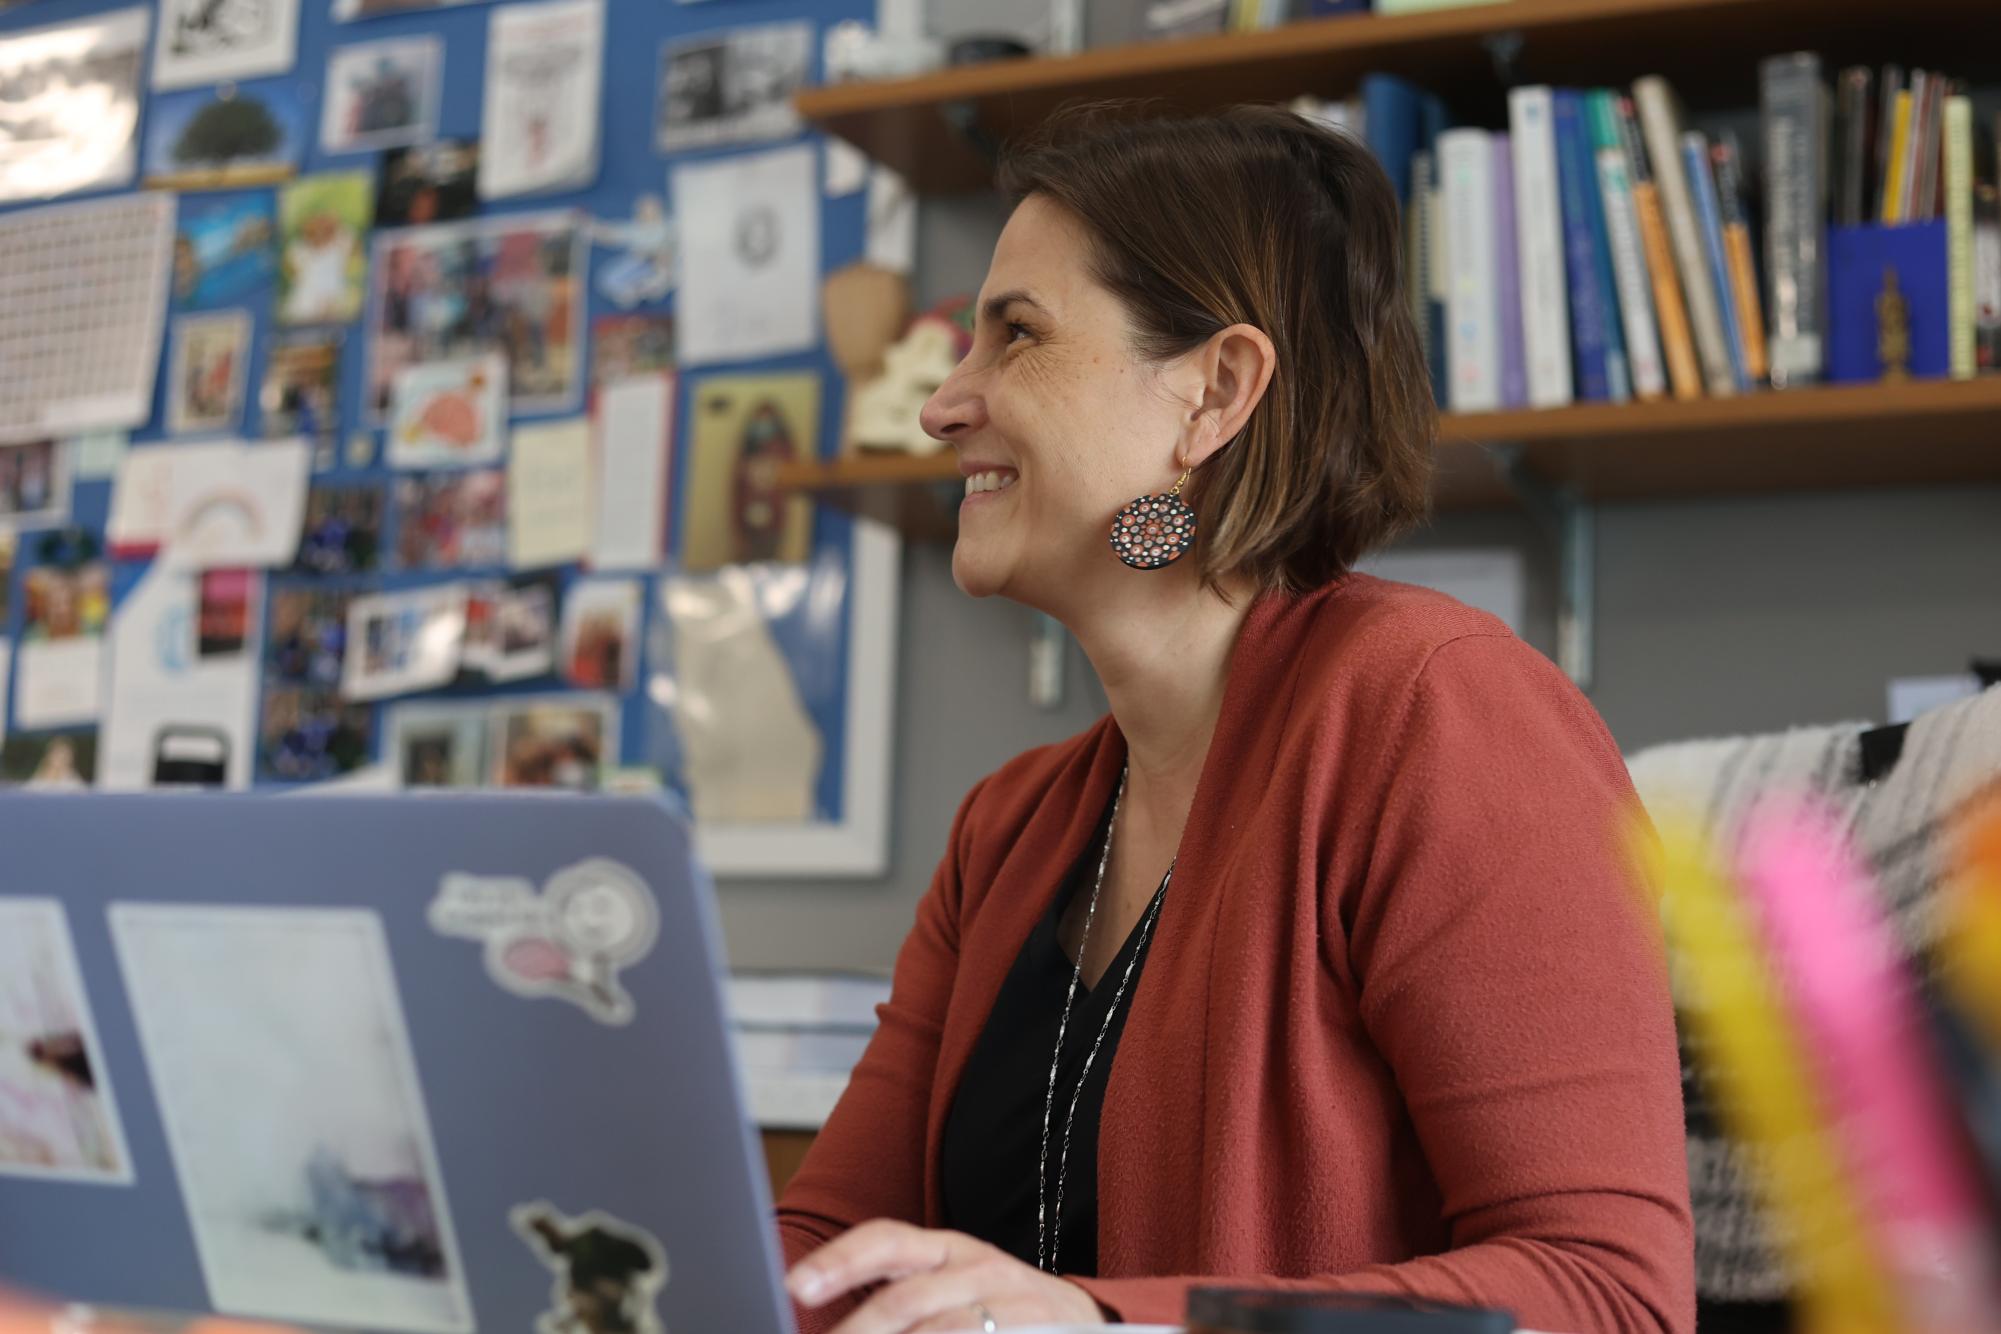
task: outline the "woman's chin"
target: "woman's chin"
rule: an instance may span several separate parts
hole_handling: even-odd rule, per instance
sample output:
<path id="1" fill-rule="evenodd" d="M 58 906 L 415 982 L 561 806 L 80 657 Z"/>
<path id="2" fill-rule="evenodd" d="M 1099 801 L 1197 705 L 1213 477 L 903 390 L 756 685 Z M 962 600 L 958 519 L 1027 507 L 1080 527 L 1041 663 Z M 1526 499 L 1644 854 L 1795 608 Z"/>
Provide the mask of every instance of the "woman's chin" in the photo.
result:
<path id="1" fill-rule="evenodd" d="M 971 597 L 980 598 L 995 596 L 1003 591 L 1005 561 L 997 558 L 999 553 L 979 549 L 982 545 L 961 535 L 954 548 L 952 567 L 953 580 L 960 591 Z"/>

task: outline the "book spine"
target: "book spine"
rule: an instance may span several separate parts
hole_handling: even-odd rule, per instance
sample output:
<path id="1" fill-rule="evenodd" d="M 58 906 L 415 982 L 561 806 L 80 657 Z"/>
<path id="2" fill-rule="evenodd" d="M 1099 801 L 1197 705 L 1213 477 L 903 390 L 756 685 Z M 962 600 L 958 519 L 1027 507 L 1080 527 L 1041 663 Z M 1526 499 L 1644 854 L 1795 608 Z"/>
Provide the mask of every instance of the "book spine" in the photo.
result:
<path id="1" fill-rule="evenodd" d="M 1682 144 L 1684 170 L 1688 177 L 1701 231 L 1710 280 L 1715 294 L 1736 387 L 1741 391 L 1750 387 L 1741 329 L 1723 243 L 1720 214 L 1707 140 L 1700 132 L 1684 132 Z"/>
<path id="2" fill-rule="evenodd" d="M 1834 164 L 1831 196 L 1836 202 L 1836 220 L 1843 225 L 1860 225 L 1865 217 L 1868 170 L 1867 146 L 1871 106 L 1871 71 L 1866 67 L 1857 66 L 1842 71 L 1837 109 L 1837 156 Z"/>
<path id="3" fill-rule="evenodd" d="M 1942 114 L 1945 80 L 1941 74 L 1928 75 L 1924 98 L 1916 110 L 1917 122 L 1913 190 L 1909 216 L 1913 221 L 1931 221 L 1939 216 L 1937 202 L 1941 182 Z"/>
<path id="4" fill-rule="evenodd" d="M 1448 261 L 1448 234 L 1446 229 L 1440 167 L 1434 140 L 1428 151 L 1432 159 L 1431 179 L 1424 205 L 1428 228 L 1427 282 L 1425 312 L 1429 345 L 1429 372 L 1437 402 L 1442 405 L 1449 404 L 1448 335 L 1446 317 L 1449 278 Z"/>
<path id="5" fill-rule="evenodd" d="M 1633 397 L 1630 361 L 1625 339 L 1611 243 L 1609 220 L 1603 203 L 1586 95 L 1580 92 L 1571 95 L 1573 151 L 1580 170 L 1582 203 L 1588 219 L 1595 282 L 1599 292 L 1606 344 L 1607 376 L 1612 402 L 1627 402 Z"/>
<path id="6" fill-rule="evenodd" d="M 2001 186 L 1979 180 L 1974 188 L 1974 215 L 1973 271 L 1976 366 L 1982 372 L 2001 370 Z"/>
<path id="7" fill-rule="evenodd" d="M 1424 205 L 1432 174 L 1432 158 L 1428 152 L 1419 149 L 1410 160 L 1410 198 L 1404 212 L 1406 258 L 1405 281 L 1408 309 L 1427 371 L 1431 365 L 1431 348 L 1428 315 L 1429 285 L 1430 226 Z"/>
<path id="8" fill-rule="evenodd" d="M 1491 141 L 1487 132 L 1477 129 L 1456 129 L 1439 136 L 1438 145 L 1448 270 L 1447 301 L 1448 404 L 1453 411 L 1493 411 L 1501 407 L 1499 331 L 1494 229 L 1489 215 L 1493 196 Z"/>
<path id="9" fill-rule="evenodd" d="M 1578 401 L 1613 401 L 1614 377 L 1611 363 L 1606 296 L 1599 284 L 1589 201 L 1596 196 L 1595 174 L 1584 145 L 1576 95 L 1566 88 L 1554 93 L 1554 115 L 1575 391 Z"/>
<path id="10" fill-rule="evenodd" d="M 1964 95 L 1946 98 L 1943 109 L 1948 271 L 1950 374 L 1955 379 L 1971 379 L 1976 371 L 1973 257 L 1973 128 L 1971 100 Z"/>
<path id="11" fill-rule="evenodd" d="M 1660 200 L 1630 98 L 1617 98 L 1618 125 L 1633 189 L 1634 210 L 1650 282 L 1662 349 L 1674 397 L 1681 400 L 1698 399 L 1704 390 Z"/>
<path id="12" fill-rule="evenodd" d="M 1819 58 L 1805 53 L 1771 58 L 1761 65 L 1761 102 L 1766 164 L 1765 253 L 1769 325 L 1768 370 L 1773 387 L 1784 388 L 1817 382 L 1823 374 L 1825 353 L 1826 261 L 1824 246 L 1825 184 Z"/>
<path id="13" fill-rule="evenodd" d="M 1731 293 L 1736 307 L 1748 376 L 1752 383 L 1762 383 L 1768 375 L 1767 341 L 1760 303 L 1751 232 L 1744 202 L 1740 151 L 1734 134 L 1725 131 L 1717 144 L 1711 146 L 1711 159 L 1715 174 L 1723 243 Z"/>
<path id="14" fill-rule="evenodd" d="M 1619 135 L 1614 95 L 1605 89 L 1592 92 L 1587 103 L 1598 180 L 1634 396 L 1645 401 L 1663 397 L 1666 384 L 1634 204 L 1632 185 Z"/>
<path id="15" fill-rule="evenodd" d="M 1736 392 L 1736 382 L 1702 242 L 1701 233 L 1679 149 L 1679 115 L 1671 89 L 1663 79 L 1652 75 L 1634 83 L 1634 99 L 1650 160 L 1655 170 L 1664 212 L 1706 389 L 1713 396 L 1730 396 Z"/>
<path id="16" fill-rule="evenodd" d="M 1565 268 L 1554 123 L 1552 90 L 1545 86 L 1513 89 L 1509 94 L 1510 140 L 1513 150 L 1520 276 L 1529 401 L 1533 407 L 1562 406 L 1574 401 Z"/>
<path id="17" fill-rule="evenodd" d="M 1513 176 L 1513 155 L 1509 134 L 1499 133 L 1492 136 L 1494 193 L 1492 203 L 1495 234 L 1494 261 L 1498 276 L 1502 403 L 1504 408 L 1520 408 L 1529 405 L 1524 341 L 1520 273 Z"/>
<path id="18" fill-rule="evenodd" d="M 1892 171 L 1895 141 L 1894 129 L 1897 100 L 1903 89 L 1903 73 L 1900 65 L 1890 64 L 1883 67 L 1879 92 L 1873 155 L 1874 178 L 1863 221 L 1883 220 L 1890 205 L 1890 194 L 1894 178 Z"/>
<path id="19" fill-rule="evenodd" d="M 1910 163 L 1909 138 L 1912 127 L 1912 93 L 1902 90 L 1896 96 L 1890 130 L 1891 140 L 1889 161 L 1887 166 L 1883 209 L 1880 221 L 1888 226 L 1904 220 L 1909 187 L 1909 171 Z M 1922 78 L 1921 72 L 1913 75 L 1914 82 Z"/>

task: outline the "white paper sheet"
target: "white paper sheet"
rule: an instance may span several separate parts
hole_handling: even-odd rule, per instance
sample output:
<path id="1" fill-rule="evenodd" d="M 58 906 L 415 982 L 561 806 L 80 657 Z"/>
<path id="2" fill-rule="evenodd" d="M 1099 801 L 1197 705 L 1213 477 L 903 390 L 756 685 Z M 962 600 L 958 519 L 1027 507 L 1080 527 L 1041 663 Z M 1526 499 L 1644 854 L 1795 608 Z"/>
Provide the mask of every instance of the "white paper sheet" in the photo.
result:
<path id="1" fill-rule="evenodd" d="M 94 431 L 75 437 L 71 445 L 71 476 L 76 481 L 93 481 L 110 479 L 114 476 L 129 447 L 129 436 L 124 431 Z"/>
<path id="2" fill-rule="evenodd" d="M 81 635 L 52 640 L 23 643 L 19 648 L 15 669 L 14 724 L 28 730 L 74 726 L 97 721 L 101 712 L 104 660 L 104 640 L 98 635 Z"/>
<path id="3" fill-rule="evenodd" d="M 66 23 L 7 33 L 0 40 L 0 83 L 9 90 L 0 103 L 0 201 L 16 201 L 130 184 L 136 167 L 141 73 L 151 16 L 143 6 Z"/>
<path id="4" fill-rule="evenodd" d="M 211 1305 L 219 1312 L 325 1326 L 455 1334 L 473 1329 L 472 1311 L 402 1005 L 379 916 L 356 910 L 115 903 L 109 913 L 113 939 Z M 393 1239 L 424 1257 L 417 1267 L 396 1273 L 366 1260 Z"/>
<path id="5" fill-rule="evenodd" d="M 667 582 L 661 597 L 672 621 L 675 661 L 673 720 L 682 745 L 692 808 L 701 824 L 800 823 L 811 819 L 825 742 L 800 699 L 797 686 L 757 603 L 755 583 L 741 567 L 733 567 L 711 578 L 676 578 Z"/>
<path id="6" fill-rule="evenodd" d="M 844 140 L 829 136 L 824 142 L 824 161 L 823 188 L 827 199 L 842 198 L 859 192 L 867 186 L 870 170 L 870 160 L 865 153 Z"/>
<path id="7" fill-rule="evenodd" d="M 160 0 L 160 32 L 154 54 L 152 85 L 158 91 L 287 72 L 295 66 L 299 0 L 235 0 L 224 6 L 207 0 Z"/>
<path id="8" fill-rule="evenodd" d="M 168 727 L 213 729 L 227 741 L 226 785 L 233 790 L 248 787 L 252 778 L 262 633 L 262 580 L 253 574 L 247 596 L 249 621 L 241 643 L 231 652 L 203 653 L 201 647 L 201 574 L 156 561 L 120 604 L 110 632 L 111 671 L 106 720 L 100 743 L 98 783 L 107 790 L 136 790 L 153 786 L 156 739 Z"/>
<path id="9" fill-rule="evenodd" d="M 1981 689 L 1979 677 L 1971 673 L 1951 675 L 1894 678 L 1888 683 L 1886 722 L 1890 724 L 1908 723 L 1922 714 L 1978 694 Z"/>
<path id="10" fill-rule="evenodd" d="M 520 570 L 584 560 L 592 546 L 592 520 L 596 489 L 591 470 L 591 434 L 588 420 L 580 419 L 520 426 L 514 429 L 508 464 L 509 549 L 511 566 Z"/>
<path id="11" fill-rule="evenodd" d="M 350 701 L 371 700 L 446 685 L 458 674 L 465 636 L 467 585 L 459 583 L 354 598 L 349 607 L 347 645 L 343 663 L 342 696 Z"/>
<path id="12" fill-rule="evenodd" d="M 646 570 L 656 568 L 663 558 L 673 440 L 675 376 L 657 373 L 605 383 L 599 393 L 596 427 L 598 458 L 595 534 L 589 560 L 596 570 Z"/>
<path id="13" fill-rule="evenodd" d="M 547 0 L 536 4 L 511 4 L 493 11 L 489 26 L 478 191 L 484 199 L 584 188 L 597 179 L 604 16 L 602 0 Z"/>
<path id="14" fill-rule="evenodd" d="M 819 336 L 817 288 L 820 275 L 820 214 L 813 147 L 803 144 L 762 153 L 674 167 L 671 174 L 673 202 L 682 238 L 677 327 L 680 364 L 693 365 L 751 359 L 810 349 Z"/>
<path id="15" fill-rule="evenodd" d="M 301 439 L 247 445 L 235 443 L 224 449 L 185 447 L 184 455 L 170 460 L 165 529 L 161 537 L 162 559 L 180 569 L 269 568 L 290 565 L 298 552 L 311 473 L 311 444 Z"/>
<path id="16" fill-rule="evenodd" d="M 869 174 L 865 227 L 865 259 L 874 265 L 906 276 L 912 274 L 915 264 L 916 232 L 916 208 L 915 197 L 903 177 L 891 169 L 877 164 Z"/>

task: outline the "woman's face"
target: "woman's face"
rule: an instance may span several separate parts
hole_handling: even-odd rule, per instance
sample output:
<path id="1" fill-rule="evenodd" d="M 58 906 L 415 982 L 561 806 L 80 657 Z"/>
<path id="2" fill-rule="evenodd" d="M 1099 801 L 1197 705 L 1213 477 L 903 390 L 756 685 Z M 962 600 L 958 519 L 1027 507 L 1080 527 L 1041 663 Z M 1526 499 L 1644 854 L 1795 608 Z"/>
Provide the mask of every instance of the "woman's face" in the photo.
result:
<path id="1" fill-rule="evenodd" d="M 1088 270 L 1088 237 L 1079 221 L 1060 206 L 1033 195 L 1016 208 L 997 244 L 980 298 L 973 347 L 922 410 L 925 432 L 952 445 L 969 480 L 999 489 L 970 491 L 961 504 L 953 573 L 959 588 L 976 597 L 999 593 L 1058 614 L 1066 598 L 1107 573 L 1123 571 L 1107 540 L 1115 513 L 1136 496 L 1167 490 L 1178 477 L 1177 456 L 1202 394 L 1199 368 L 1181 361 L 1159 366 L 1142 361 L 1133 350 L 1125 308 Z"/>

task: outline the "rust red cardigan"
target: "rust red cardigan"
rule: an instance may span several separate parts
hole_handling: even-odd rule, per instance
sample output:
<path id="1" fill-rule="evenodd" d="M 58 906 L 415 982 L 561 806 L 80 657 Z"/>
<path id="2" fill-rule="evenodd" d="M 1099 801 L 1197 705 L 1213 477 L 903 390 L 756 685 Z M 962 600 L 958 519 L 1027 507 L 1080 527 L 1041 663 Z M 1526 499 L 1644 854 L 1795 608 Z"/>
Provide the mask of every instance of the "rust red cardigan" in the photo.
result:
<path id="1" fill-rule="evenodd" d="M 1307 597 L 1266 595 L 1251 608 L 1231 661 L 1224 703 L 1105 1099 L 1099 1141 L 1099 1276 L 1082 1284 L 1123 1321 L 1179 1323 L 1191 1283 L 1303 1280 L 1324 1288 L 1399 1292 L 1510 1309 L 1525 1327 L 1564 1331 L 1693 1330 L 1694 1277 L 1678 1061 L 1661 947 L 1629 879 L 1615 827 L 1636 801 L 1619 753 L 1595 712 L 1562 674 L 1490 617 L 1430 592 L 1356 574 Z M 940 1226 L 939 1144 L 948 1106 L 1007 971 L 1107 807 L 1124 758 L 1124 740 L 1110 717 L 1074 739 L 1022 755 L 977 786 L 960 807 L 943 861 L 900 954 L 879 1031 L 777 1211 L 788 1265 L 855 1223 L 882 1216 Z M 801 1314 L 807 1333 L 828 1329 L 846 1305 Z"/>

